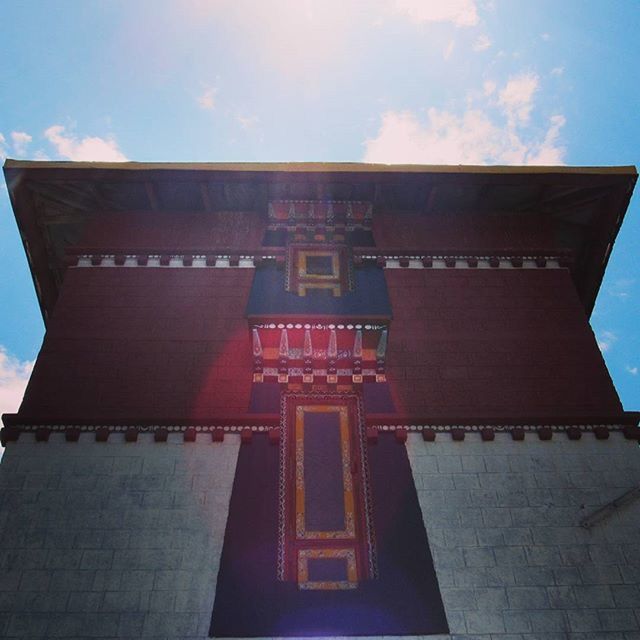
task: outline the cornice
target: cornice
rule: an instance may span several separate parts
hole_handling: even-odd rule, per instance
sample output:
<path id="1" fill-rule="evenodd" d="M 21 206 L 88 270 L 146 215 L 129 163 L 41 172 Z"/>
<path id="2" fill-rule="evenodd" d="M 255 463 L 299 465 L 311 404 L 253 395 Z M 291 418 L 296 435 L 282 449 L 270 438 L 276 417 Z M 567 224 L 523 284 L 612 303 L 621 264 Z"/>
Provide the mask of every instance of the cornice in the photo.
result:
<path id="1" fill-rule="evenodd" d="M 227 435 L 240 435 L 242 443 L 249 444 L 254 436 L 266 435 L 273 444 L 279 441 L 281 429 L 280 416 L 272 415 L 246 419 L 226 420 L 197 424 L 177 424 L 145 423 L 135 421 L 87 424 L 73 421 L 53 423 L 25 420 L 14 414 L 4 414 L 3 419 L 5 426 L 0 432 L 0 439 L 3 446 L 18 441 L 22 435 L 33 436 L 36 442 L 49 442 L 52 436 L 59 436 L 69 443 L 78 442 L 82 435 L 91 437 L 97 442 L 105 443 L 112 437 L 128 443 L 137 442 L 140 435 L 149 433 L 157 443 L 167 442 L 170 434 L 176 435 L 185 443 L 195 442 L 198 435 L 213 442 L 222 442 Z M 380 436 L 393 436 L 398 442 L 406 442 L 409 433 L 420 434 L 425 442 L 434 442 L 444 437 L 456 442 L 462 442 L 469 436 L 484 442 L 494 442 L 497 434 L 509 435 L 513 441 L 522 442 L 527 436 L 542 441 L 550 441 L 562 434 L 572 441 L 582 440 L 583 436 L 592 436 L 599 441 L 606 441 L 613 435 L 622 436 L 627 440 L 640 441 L 640 429 L 635 424 L 613 423 L 593 423 L 575 424 L 570 421 L 542 424 L 412 424 L 401 422 L 390 424 L 379 424 L 369 417 L 366 421 L 367 442 L 375 444 Z"/>

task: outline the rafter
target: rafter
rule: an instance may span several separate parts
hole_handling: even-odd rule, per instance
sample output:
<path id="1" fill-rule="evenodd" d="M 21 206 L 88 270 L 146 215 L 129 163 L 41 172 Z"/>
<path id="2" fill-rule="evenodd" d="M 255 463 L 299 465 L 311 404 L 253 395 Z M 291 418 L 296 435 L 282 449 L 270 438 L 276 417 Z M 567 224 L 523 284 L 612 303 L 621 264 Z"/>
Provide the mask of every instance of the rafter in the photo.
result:
<path id="1" fill-rule="evenodd" d="M 200 182 L 200 192 L 204 210 L 208 212 L 214 211 L 212 205 L 211 198 L 208 186 L 208 183 L 204 182 Z"/>
<path id="2" fill-rule="evenodd" d="M 151 209 L 154 211 L 159 211 L 159 206 L 157 194 L 154 183 L 150 182 L 145 182 L 145 188 Z"/>
<path id="3" fill-rule="evenodd" d="M 40 197 L 46 200 L 52 201 L 79 212 L 87 211 L 92 209 L 91 202 L 84 198 L 73 197 L 74 193 L 70 198 L 69 194 L 60 189 L 60 184 L 53 185 L 48 183 L 36 183 L 30 180 L 27 187 L 35 197 Z"/>

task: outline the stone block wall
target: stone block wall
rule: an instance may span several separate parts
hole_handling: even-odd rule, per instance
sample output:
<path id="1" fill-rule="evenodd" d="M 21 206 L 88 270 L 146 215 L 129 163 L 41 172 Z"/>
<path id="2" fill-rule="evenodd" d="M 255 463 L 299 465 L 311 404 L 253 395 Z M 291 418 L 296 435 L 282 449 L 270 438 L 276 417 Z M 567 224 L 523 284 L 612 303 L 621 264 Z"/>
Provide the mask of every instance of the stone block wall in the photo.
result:
<path id="1" fill-rule="evenodd" d="M 587 530 L 579 525 L 582 518 L 640 484 L 640 451 L 637 444 L 614 432 L 607 441 L 597 441 L 592 433 L 585 433 L 580 441 L 571 441 L 563 434 L 556 434 L 551 441 L 541 441 L 532 433 L 522 442 L 515 442 L 506 434 L 497 434 L 495 442 L 482 442 L 479 436 L 468 435 L 464 442 L 453 442 L 448 434 L 438 435 L 434 443 L 425 442 L 417 435 L 409 435 L 407 447 L 452 636 L 458 640 L 638 640 L 640 634 L 640 499 Z"/>
<path id="2" fill-rule="evenodd" d="M 150 434 L 141 434 L 137 443 L 125 443 L 121 435 L 112 434 L 107 443 L 94 443 L 93 434 L 82 435 L 78 443 L 66 443 L 61 434 L 53 434 L 45 444 L 24 433 L 17 442 L 9 444 L 1 464 L 0 638 L 160 638 L 204 640 L 207 636 L 239 442 L 237 435 L 227 435 L 221 444 L 200 436 L 195 443 L 184 443 L 181 437 L 170 435 L 168 443 L 154 443 Z M 492 443 L 470 433 L 463 442 L 453 442 L 449 434 L 439 434 L 434 442 L 424 442 L 418 434 L 409 434 L 407 448 L 452 635 L 428 637 L 435 640 L 636 640 L 640 637 L 640 501 L 628 505 L 588 531 L 580 526 L 581 519 L 640 483 L 640 452 L 637 444 L 614 432 L 605 442 L 586 432 L 580 441 L 569 441 L 563 433 L 544 443 L 531 433 L 523 442 L 513 442 L 510 435 L 499 433 Z"/>
<path id="3" fill-rule="evenodd" d="M 31 435 L 24 434 L 6 449 L 0 467 L 1 532 L 0 561 L 0 638 L 207 638 L 219 562 L 240 437 L 227 435 L 223 443 L 212 443 L 210 435 L 193 443 L 183 443 L 181 434 L 169 435 L 169 443 L 155 443 L 151 434 L 141 434 L 137 443 L 125 443 L 122 435 L 112 434 L 107 443 L 95 443 L 93 433 L 82 435 L 78 443 L 66 443 L 62 434 L 53 434 L 48 443 L 36 443 Z"/>

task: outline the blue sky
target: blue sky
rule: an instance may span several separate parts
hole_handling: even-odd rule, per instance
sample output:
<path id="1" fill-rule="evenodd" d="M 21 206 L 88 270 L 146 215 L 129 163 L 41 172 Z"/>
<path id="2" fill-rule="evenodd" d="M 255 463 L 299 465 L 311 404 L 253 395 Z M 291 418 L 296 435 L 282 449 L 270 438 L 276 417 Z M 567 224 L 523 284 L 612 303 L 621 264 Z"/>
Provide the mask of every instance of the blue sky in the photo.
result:
<path id="1" fill-rule="evenodd" d="M 640 60 L 640 4 L 635 0 L 555 0 L 320 0 L 56 1 L 7 2 L 0 25 L 0 158 L 165 161 L 355 161 L 484 164 L 626 165 L 639 162 Z M 617 243 L 592 318 L 592 325 L 626 410 L 640 409 L 640 271 L 637 258 L 640 241 L 640 194 L 635 194 Z M 42 339 L 43 325 L 4 186 L 0 191 L 0 404 L 0 412 L 15 410 Z"/>

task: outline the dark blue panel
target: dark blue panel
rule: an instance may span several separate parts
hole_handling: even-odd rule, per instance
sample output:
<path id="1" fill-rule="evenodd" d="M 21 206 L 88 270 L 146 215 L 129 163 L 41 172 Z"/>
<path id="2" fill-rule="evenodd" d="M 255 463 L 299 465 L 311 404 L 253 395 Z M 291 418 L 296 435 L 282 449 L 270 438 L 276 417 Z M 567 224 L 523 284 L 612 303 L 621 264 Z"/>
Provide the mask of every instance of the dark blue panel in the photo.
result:
<path id="1" fill-rule="evenodd" d="M 375 246 L 372 232 L 369 230 L 359 229 L 355 229 L 347 234 L 347 242 L 352 246 L 357 246 L 364 247 Z"/>
<path id="2" fill-rule="evenodd" d="M 240 447 L 218 576 L 210 635 L 216 637 L 293 637 L 413 635 L 448 634 L 447 623 L 406 450 L 389 434 L 382 435 L 377 444 L 368 448 L 379 577 L 359 582 L 357 589 L 341 590 L 299 590 L 295 582 L 277 581 L 278 512 L 277 508 L 279 463 L 278 448 L 270 445 L 266 437 L 256 437 L 251 445 Z M 314 574 L 319 567 L 309 566 Z"/>
<path id="3" fill-rule="evenodd" d="M 363 384 L 363 396 L 365 413 L 392 413 L 396 412 L 390 389 L 389 384 L 385 382 L 383 383 L 373 382 Z"/>
<path id="4" fill-rule="evenodd" d="M 305 526 L 308 531 L 339 531 L 345 528 L 345 515 L 342 449 L 339 414 L 336 410 L 331 412 L 304 412 L 304 458 Z"/>
<path id="5" fill-rule="evenodd" d="M 281 246 L 285 246 L 287 241 L 288 233 L 286 228 L 280 228 L 282 229 L 270 230 L 266 230 L 263 241 L 263 246 L 270 246 L 274 247 Z"/>
<path id="6" fill-rule="evenodd" d="M 334 276 L 333 265 L 333 256 L 328 255 L 324 256 L 316 255 L 307 255 L 305 260 L 306 266 L 306 273 L 309 275 L 319 275 Z"/>
<path id="7" fill-rule="evenodd" d="M 263 382 L 261 383 L 252 383 L 249 410 L 252 413 L 271 413 L 278 414 L 280 410 L 281 387 L 279 383 Z"/>
<path id="8" fill-rule="evenodd" d="M 382 268 L 373 265 L 354 268 L 354 290 L 346 293 L 339 297 L 333 297 L 329 295 L 309 295 L 301 297 L 285 290 L 285 271 L 270 265 L 256 269 L 247 307 L 247 316 L 324 315 L 332 315 L 356 317 L 391 317 L 391 308 L 388 296 L 386 282 Z"/>
<path id="9" fill-rule="evenodd" d="M 346 581 L 348 578 L 348 571 L 346 558 L 309 558 L 307 562 L 308 570 L 308 575 L 309 581 L 319 582 L 330 581 Z"/>

